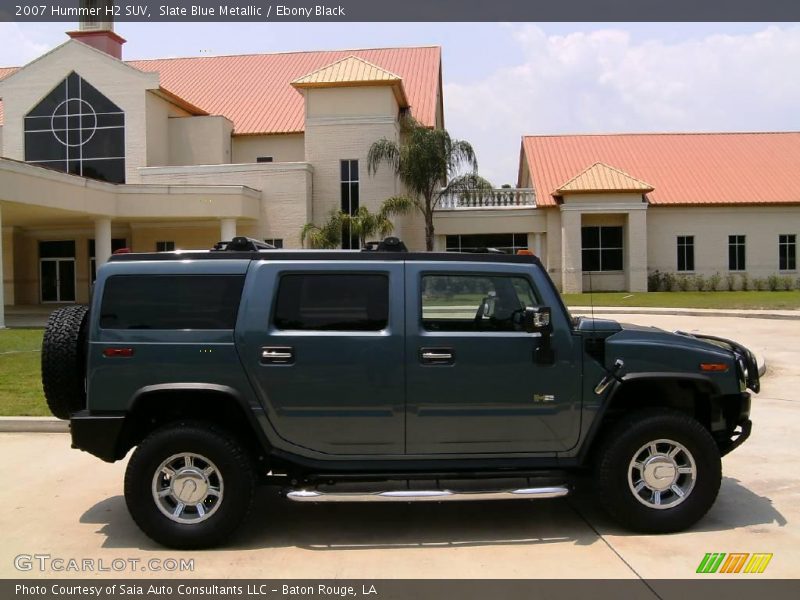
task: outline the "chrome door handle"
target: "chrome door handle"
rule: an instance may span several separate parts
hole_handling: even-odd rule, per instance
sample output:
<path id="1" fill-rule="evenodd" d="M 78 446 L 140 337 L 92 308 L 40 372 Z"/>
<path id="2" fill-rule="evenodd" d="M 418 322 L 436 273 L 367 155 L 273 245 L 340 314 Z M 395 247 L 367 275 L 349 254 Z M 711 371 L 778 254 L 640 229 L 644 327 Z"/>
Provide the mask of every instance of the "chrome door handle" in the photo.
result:
<path id="1" fill-rule="evenodd" d="M 260 362 L 263 364 L 289 364 L 294 362 L 294 351 L 292 347 L 262 347 L 260 353 Z"/>
<path id="2" fill-rule="evenodd" d="M 430 360 L 452 360 L 452 353 L 442 353 L 428 352 L 424 352 L 422 355 L 423 359 Z"/>
<path id="3" fill-rule="evenodd" d="M 454 354 L 452 348 L 442 347 L 435 348 L 420 348 L 420 360 L 422 364 L 435 365 L 450 365 L 454 363 Z"/>

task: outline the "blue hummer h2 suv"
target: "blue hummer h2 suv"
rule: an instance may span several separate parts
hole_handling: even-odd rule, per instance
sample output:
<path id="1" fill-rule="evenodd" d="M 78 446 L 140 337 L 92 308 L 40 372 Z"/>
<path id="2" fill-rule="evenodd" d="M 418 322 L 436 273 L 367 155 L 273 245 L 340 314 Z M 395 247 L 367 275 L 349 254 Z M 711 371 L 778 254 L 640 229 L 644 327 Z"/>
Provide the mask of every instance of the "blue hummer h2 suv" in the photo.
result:
<path id="1" fill-rule="evenodd" d="M 438 501 L 553 498 L 566 495 L 588 473 L 603 505 L 620 523 L 636 531 L 659 533 L 685 529 L 701 519 L 715 501 L 721 482 L 721 458 L 750 436 L 750 391 L 759 392 L 758 367 L 751 351 L 730 340 L 571 316 L 536 256 L 488 253 L 414 253 L 394 237 L 361 251 L 289 251 L 270 249 L 244 237 L 204 251 L 114 255 L 98 272 L 91 305 L 60 308 L 50 317 L 43 340 L 42 367 L 45 395 L 55 416 L 70 420 L 72 445 L 109 462 L 123 459 L 132 448 L 123 488 L 131 517 L 150 538 L 173 548 L 203 548 L 222 542 L 248 516 L 257 483 L 278 485 L 291 501 Z"/>

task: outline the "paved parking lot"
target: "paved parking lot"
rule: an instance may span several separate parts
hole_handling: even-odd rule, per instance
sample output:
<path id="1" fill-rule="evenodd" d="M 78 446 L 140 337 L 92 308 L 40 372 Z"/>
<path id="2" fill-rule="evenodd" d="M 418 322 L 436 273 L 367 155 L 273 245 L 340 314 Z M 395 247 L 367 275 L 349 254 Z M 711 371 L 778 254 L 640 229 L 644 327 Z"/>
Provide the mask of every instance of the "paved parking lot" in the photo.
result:
<path id="1" fill-rule="evenodd" d="M 42 553 L 61 558 L 89 558 L 109 565 L 113 559 L 139 559 L 138 571 L 108 572 L 99 575 L 188 576 L 184 573 L 141 572 L 141 565 L 152 558 L 193 558 L 195 577 L 317 578 L 682 578 L 695 576 L 696 567 L 706 552 L 772 552 L 775 556 L 762 577 L 800 578 L 800 441 L 800 320 L 782 320 L 636 315 L 610 317 L 670 329 L 697 330 L 738 339 L 766 357 L 769 370 L 753 406 L 754 433 L 748 442 L 723 460 L 724 478 L 719 499 L 705 519 L 690 532 L 663 536 L 636 536 L 620 529 L 595 507 L 595 499 L 588 495 L 561 500 L 435 504 L 325 505 L 295 505 L 278 497 L 274 490 L 263 489 L 253 518 L 228 548 L 210 551 L 181 553 L 158 548 L 138 531 L 128 514 L 121 494 L 124 463 L 105 464 L 82 452 L 70 450 L 67 434 L 0 434 L 0 493 L 2 544 L 0 551 L 0 577 L 43 576 L 36 570 L 21 574 L 14 567 L 15 555 Z M 48 571 L 45 576 L 82 576 L 86 573 Z"/>

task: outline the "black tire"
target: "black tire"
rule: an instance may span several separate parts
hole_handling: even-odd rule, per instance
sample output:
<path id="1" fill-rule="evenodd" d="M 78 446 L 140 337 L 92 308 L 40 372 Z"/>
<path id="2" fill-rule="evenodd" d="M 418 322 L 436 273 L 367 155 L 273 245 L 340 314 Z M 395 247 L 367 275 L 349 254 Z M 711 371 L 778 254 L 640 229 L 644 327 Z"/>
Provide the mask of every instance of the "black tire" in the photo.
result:
<path id="1" fill-rule="evenodd" d="M 41 360 L 42 383 L 47 403 L 53 415 L 61 419 L 69 419 L 71 414 L 85 408 L 86 400 L 85 384 L 87 348 L 88 306 L 74 305 L 57 309 L 50 315 L 43 336 Z"/>
<path id="2" fill-rule="evenodd" d="M 720 487 L 722 474 L 719 450 L 708 430 L 686 413 L 668 409 L 647 409 L 632 414 L 618 423 L 607 435 L 598 455 L 596 481 L 600 502 L 611 515 L 626 528 L 645 533 L 669 533 L 683 530 L 693 525 L 705 515 L 716 499 Z M 628 481 L 631 462 L 639 450 L 654 440 L 671 440 L 681 445 L 690 453 L 696 468 L 693 485 L 682 500 L 677 494 L 668 490 L 661 492 L 670 500 L 663 503 L 679 502 L 670 508 L 652 508 L 655 496 L 648 488 L 639 493 L 646 498 L 640 502 Z M 633 470 L 630 479 L 644 480 L 644 471 Z M 678 487 L 684 486 L 687 479 L 677 479 Z M 678 455 L 688 465 L 682 452 Z M 660 449 L 670 448 L 661 444 Z"/>
<path id="3" fill-rule="evenodd" d="M 176 422 L 155 431 L 140 444 L 129 461 L 125 475 L 124 492 L 127 507 L 133 519 L 145 534 L 158 543 L 168 547 L 180 549 L 198 549 L 219 545 L 235 531 L 248 515 L 252 505 L 256 479 L 250 455 L 231 435 L 209 424 L 198 422 Z M 152 491 L 154 476 L 166 459 L 180 453 L 192 453 L 208 459 L 219 471 L 222 491 L 217 508 L 205 520 L 191 523 L 176 522 L 165 515 L 159 507 Z"/>

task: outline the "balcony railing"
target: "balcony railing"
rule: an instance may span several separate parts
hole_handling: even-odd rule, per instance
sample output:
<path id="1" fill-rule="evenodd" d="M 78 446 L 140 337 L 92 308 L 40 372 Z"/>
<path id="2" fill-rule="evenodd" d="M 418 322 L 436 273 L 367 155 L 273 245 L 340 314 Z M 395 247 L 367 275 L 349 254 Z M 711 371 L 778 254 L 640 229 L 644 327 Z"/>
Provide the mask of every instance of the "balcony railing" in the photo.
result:
<path id="1" fill-rule="evenodd" d="M 436 210 L 487 209 L 528 208 L 536 208 L 536 203 L 534 190 L 530 188 L 496 188 L 498 189 L 463 192 L 443 196 L 437 205 Z"/>

